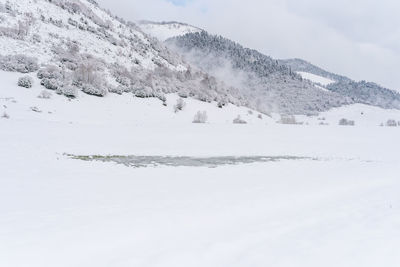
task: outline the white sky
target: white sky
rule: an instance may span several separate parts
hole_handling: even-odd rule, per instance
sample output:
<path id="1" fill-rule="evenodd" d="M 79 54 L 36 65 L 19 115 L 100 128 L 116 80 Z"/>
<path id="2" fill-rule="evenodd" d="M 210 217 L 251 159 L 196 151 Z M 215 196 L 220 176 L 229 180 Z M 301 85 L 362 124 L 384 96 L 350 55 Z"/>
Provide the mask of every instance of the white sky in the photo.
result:
<path id="1" fill-rule="evenodd" d="M 202 28 L 212 33 L 221 35 L 236 41 L 245 46 L 256 49 L 275 58 L 302 58 L 330 71 L 345 75 L 357 80 L 369 80 L 400 91 L 400 1 L 396 0 L 253 0 L 112 0 L 98 0 L 99 4 L 109 9 L 120 16 L 133 21 L 143 19 L 158 21 L 168 21 L 173 20 L 189 23 Z"/>

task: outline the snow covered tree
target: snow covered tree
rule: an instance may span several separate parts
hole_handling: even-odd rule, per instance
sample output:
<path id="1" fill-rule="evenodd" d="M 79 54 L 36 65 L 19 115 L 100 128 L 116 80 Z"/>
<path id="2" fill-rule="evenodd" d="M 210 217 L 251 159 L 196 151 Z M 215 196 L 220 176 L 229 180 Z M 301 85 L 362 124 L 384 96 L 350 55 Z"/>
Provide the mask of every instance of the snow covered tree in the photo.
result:
<path id="1" fill-rule="evenodd" d="M 183 110 L 186 105 L 186 104 L 183 100 L 182 98 L 178 98 L 176 105 L 175 104 L 174 109 L 175 113 L 179 113 L 178 112 Z"/>
<path id="2" fill-rule="evenodd" d="M 340 120 L 339 123 L 340 126 L 355 126 L 355 121 L 351 120 L 349 120 L 344 118 Z"/>
<path id="3" fill-rule="evenodd" d="M 18 79 L 18 86 L 26 88 L 31 88 L 33 85 L 33 79 L 29 76 L 23 76 Z"/>
<path id="4" fill-rule="evenodd" d="M 202 111 L 198 111 L 195 115 L 193 120 L 193 124 L 194 123 L 202 124 L 207 122 L 208 118 L 206 111 L 200 112 Z"/>

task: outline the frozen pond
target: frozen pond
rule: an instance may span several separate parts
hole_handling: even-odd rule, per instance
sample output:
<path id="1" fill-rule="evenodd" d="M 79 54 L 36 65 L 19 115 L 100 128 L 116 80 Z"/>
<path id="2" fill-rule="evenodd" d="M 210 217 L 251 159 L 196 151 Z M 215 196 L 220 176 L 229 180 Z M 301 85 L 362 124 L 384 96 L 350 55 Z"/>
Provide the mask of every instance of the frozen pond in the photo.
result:
<path id="1" fill-rule="evenodd" d="M 233 165 L 256 163 L 301 160 L 317 160 L 316 158 L 289 156 L 241 156 L 236 157 L 232 156 L 210 157 L 197 157 L 151 156 L 136 156 L 132 155 L 124 156 L 115 155 L 111 156 L 106 156 L 94 155 L 90 156 L 74 155 L 66 155 L 73 159 L 89 161 L 112 162 L 130 167 L 138 168 L 162 166 L 185 167 L 202 167 L 215 168 L 220 166 Z"/>

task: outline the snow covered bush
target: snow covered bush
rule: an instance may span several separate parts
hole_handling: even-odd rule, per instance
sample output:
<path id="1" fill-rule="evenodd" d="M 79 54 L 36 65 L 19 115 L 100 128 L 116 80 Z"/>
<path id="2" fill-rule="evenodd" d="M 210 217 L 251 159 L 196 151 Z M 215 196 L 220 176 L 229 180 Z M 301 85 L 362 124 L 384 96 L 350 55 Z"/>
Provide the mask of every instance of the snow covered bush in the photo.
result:
<path id="1" fill-rule="evenodd" d="M 109 86 L 111 87 L 107 90 L 111 93 L 115 93 L 121 95 L 125 92 L 129 92 L 129 88 L 126 87 L 122 85 L 117 85 L 119 86 Z"/>
<path id="2" fill-rule="evenodd" d="M 233 121 L 234 124 L 246 124 L 248 123 L 244 120 L 242 120 L 240 115 L 238 115 L 237 118 L 236 117 Z"/>
<path id="3" fill-rule="evenodd" d="M 57 90 L 60 86 L 61 85 L 59 81 L 53 78 L 45 78 L 41 81 L 41 85 L 45 87 L 46 89 L 53 90 Z"/>
<path id="4" fill-rule="evenodd" d="M 78 91 L 77 87 L 68 85 L 70 86 L 63 86 L 58 88 L 56 92 L 57 92 L 57 94 L 63 95 L 70 98 L 76 98 L 78 95 Z"/>
<path id="5" fill-rule="evenodd" d="M 116 79 L 117 82 L 126 87 L 130 87 L 131 85 L 131 81 L 128 77 L 124 76 L 117 76 Z"/>
<path id="6" fill-rule="evenodd" d="M 386 122 L 386 126 L 389 127 L 397 127 L 398 125 L 396 121 L 394 120 L 389 120 Z"/>
<path id="7" fill-rule="evenodd" d="M 149 87 L 145 87 L 145 88 L 135 90 L 134 95 L 139 98 L 151 98 L 156 96 L 156 95 L 153 90 Z"/>
<path id="8" fill-rule="evenodd" d="M 7 56 L 0 56 L 0 69 L 6 71 L 19 72 L 24 73 L 28 73 L 33 72 L 38 70 L 39 68 L 37 61 L 37 59 L 32 57 L 28 57 L 24 55 L 9 55 Z"/>
<path id="9" fill-rule="evenodd" d="M 104 97 L 108 92 L 107 88 L 106 88 L 103 86 L 102 85 L 96 86 L 89 84 L 83 84 L 82 87 L 82 91 L 86 93 L 87 94 L 95 96 Z"/>
<path id="10" fill-rule="evenodd" d="M 5 119 L 9 119 L 11 117 L 4 111 L 1 117 L 1 118 Z"/>
<path id="11" fill-rule="evenodd" d="M 52 93 L 46 90 L 42 90 L 38 96 L 38 98 L 45 99 L 50 99 L 52 95 Z"/>
<path id="12" fill-rule="evenodd" d="M 33 79 L 29 76 L 23 76 L 18 79 L 18 86 L 26 88 L 31 88 L 33 85 Z"/>
<path id="13" fill-rule="evenodd" d="M 174 107 L 174 112 L 177 113 L 180 111 L 182 111 L 186 105 L 186 104 L 183 100 L 182 98 L 179 98 L 177 101 L 176 105 Z"/>
<path id="14" fill-rule="evenodd" d="M 51 65 L 50 65 L 43 68 L 38 71 L 37 76 L 40 79 L 45 79 L 43 78 L 52 79 L 60 80 L 62 77 L 61 69 L 59 67 Z"/>
<path id="15" fill-rule="evenodd" d="M 279 123 L 284 124 L 291 125 L 298 124 L 297 120 L 296 120 L 295 116 L 291 115 L 281 115 L 281 121 L 280 119 Z"/>
<path id="16" fill-rule="evenodd" d="M 198 111 L 195 115 L 193 121 L 193 123 L 206 123 L 208 119 L 208 117 L 206 111 L 200 112 L 202 111 Z"/>
<path id="17" fill-rule="evenodd" d="M 340 120 L 339 123 L 340 126 L 355 126 L 355 121 L 351 120 L 349 120 L 344 118 Z"/>

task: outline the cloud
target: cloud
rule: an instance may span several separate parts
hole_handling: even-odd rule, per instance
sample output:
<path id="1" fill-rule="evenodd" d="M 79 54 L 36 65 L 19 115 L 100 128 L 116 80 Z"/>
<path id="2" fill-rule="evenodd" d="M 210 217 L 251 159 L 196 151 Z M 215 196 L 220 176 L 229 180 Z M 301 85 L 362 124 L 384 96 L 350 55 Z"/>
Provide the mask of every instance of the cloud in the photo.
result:
<path id="1" fill-rule="evenodd" d="M 398 72 L 400 68 L 400 21 L 398 17 L 400 10 L 400 2 L 392 0 L 328 0 L 232 0 L 228 1 L 222 0 L 148 0 L 99 0 L 100 4 L 109 8 L 119 15 L 131 20 L 146 19 L 160 21 L 176 20 L 189 23 L 203 28 L 213 33 L 223 35 L 248 47 L 253 48 L 276 58 L 289 58 L 296 57 L 303 58 L 330 71 L 349 76 L 357 80 L 367 80 L 374 81 L 391 88 L 400 89 L 400 76 Z"/>

